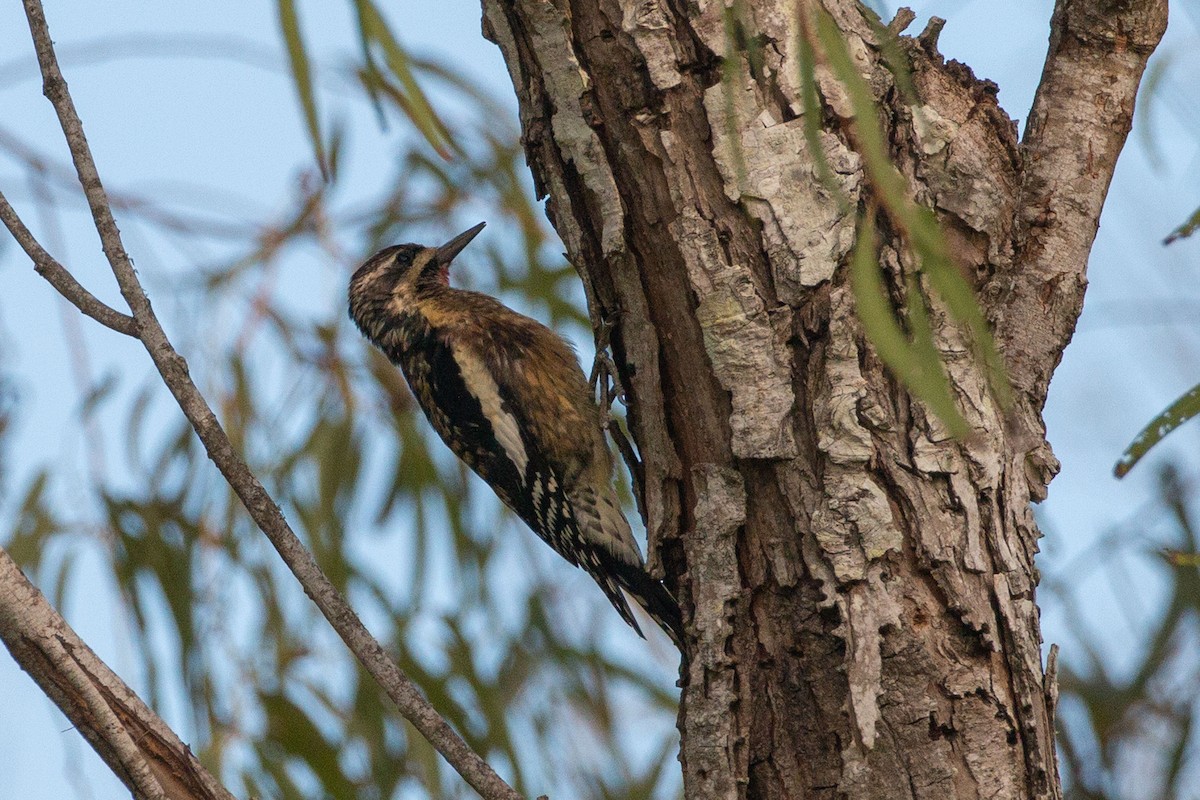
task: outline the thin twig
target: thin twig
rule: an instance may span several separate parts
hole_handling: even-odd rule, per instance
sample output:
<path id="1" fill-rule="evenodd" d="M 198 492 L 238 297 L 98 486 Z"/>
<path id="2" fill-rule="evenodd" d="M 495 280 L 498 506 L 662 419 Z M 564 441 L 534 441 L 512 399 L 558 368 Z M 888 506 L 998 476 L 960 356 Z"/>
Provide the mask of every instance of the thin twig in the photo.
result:
<path id="1" fill-rule="evenodd" d="M 37 241 L 20 219 L 1 191 L 0 194 L 0 218 L 18 243 L 34 263 L 36 271 L 43 277 L 65 298 L 77 307 L 81 312 L 113 330 L 137 338 L 137 327 L 134 318 L 118 311 L 99 300 L 80 284 L 71 273 L 47 252 Z"/>
<path id="2" fill-rule="evenodd" d="M 154 313 L 125 250 L 79 118 L 57 62 L 40 0 L 23 0 L 43 79 L 44 94 L 52 102 L 64 133 L 104 251 L 137 324 L 140 338 L 154 363 L 212 459 L 262 531 L 335 630 L 400 711 L 466 781 L 486 800 L 518 800 L 521 796 L 463 741 L 413 684 L 387 656 L 288 525 L 279 508 L 231 444 L 223 428 L 190 377 L 185 359 L 172 347 Z"/>

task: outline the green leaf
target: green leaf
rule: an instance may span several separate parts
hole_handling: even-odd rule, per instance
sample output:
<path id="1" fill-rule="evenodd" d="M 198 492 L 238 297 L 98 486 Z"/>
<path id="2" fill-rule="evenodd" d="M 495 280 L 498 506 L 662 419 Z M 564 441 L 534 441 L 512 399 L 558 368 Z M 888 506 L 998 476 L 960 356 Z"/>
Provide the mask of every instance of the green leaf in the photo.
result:
<path id="1" fill-rule="evenodd" d="M 355 0 L 354 4 L 357 16 L 360 50 L 364 66 L 362 74 L 376 77 L 380 72 L 371 48 L 371 40 L 368 34 L 366 21 L 368 10 L 368 0 Z M 383 126 L 386 120 L 378 90 L 378 82 L 374 80 L 363 80 L 364 87 L 375 111 L 379 124 Z"/>
<path id="2" fill-rule="evenodd" d="M 914 346 L 922 372 L 921 379 L 914 394 L 925 400 L 954 436 L 961 438 L 967 436 L 968 428 L 958 409 L 951 384 L 944 371 L 941 356 L 935 344 L 927 306 L 927 299 L 921 290 L 918 278 L 910 276 L 907 283 L 907 303 L 908 319 Z"/>
<path id="3" fill-rule="evenodd" d="M 939 354 L 934 344 L 924 297 L 914 279 L 908 285 L 908 314 L 913 337 L 910 342 L 897 318 L 882 278 L 882 272 L 876 256 L 874 219 L 868 213 L 864 218 L 852 257 L 851 286 L 864 332 L 884 362 L 913 395 L 924 402 L 955 437 L 964 437 L 968 432 L 968 427 L 957 407 L 951 387 L 943 371 Z"/>
<path id="4" fill-rule="evenodd" d="M 1154 127 L 1155 113 L 1163 94 L 1167 76 L 1176 65 L 1176 52 L 1164 48 L 1159 50 L 1155 57 L 1149 64 L 1139 88 L 1136 103 L 1138 112 L 1135 116 L 1135 125 L 1151 165 L 1156 168 L 1162 168 L 1164 161 Z"/>
<path id="5" fill-rule="evenodd" d="M 23 569 L 39 569 L 46 544 L 49 538 L 60 530 L 60 524 L 50 507 L 48 487 L 50 475 L 44 468 L 36 474 L 29 484 L 16 515 L 16 524 L 5 547 L 12 559 Z"/>
<path id="6" fill-rule="evenodd" d="M 910 62 L 900 42 L 899 35 L 883 23 L 878 13 L 863 13 L 863 17 L 876 37 L 885 66 L 892 74 L 898 89 L 905 102 L 911 106 L 920 105 L 912 75 Z"/>
<path id="7" fill-rule="evenodd" d="M 1152 420 L 1137 436 L 1126 449 L 1114 467 L 1115 477 L 1122 478 L 1156 445 L 1171 432 L 1200 413 L 1200 384 L 1197 384 Z"/>
<path id="8" fill-rule="evenodd" d="M 119 375 L 113 371 L 108 371 L 88 389 L 80 405 L 79 416 L 84 419 L 90 418 L 103 403 L 107 399 L 111 397 L 119 382 Z"/>
<path id="9" fill-rule="evenodd" d="M 989 386 L 1001 407 L 1006 409 L 1012 406 L 1012 390 L 1003 361 L 996 346 L 986 319 L 975 297 L 974 291 L 947 253 L 944 237 L 932 210 L 912 204 L 914 218 L 913 237 L 916 249 L 921 258 L 922 271 L 929 276 L 931 284 L 954 318 L 967 328 L 977 357 L 985 368 Z"/>
<path id="10" fill-rule="evenodd" d="M 305 711 L 282 694 L 264 693 L 260 697 L 266 714 L 268 738 L 279 745 L 288 757 L 299 758 L 320 781 L 327 796 L 337 798 L 354 798 L 357 794 L 355 785 L 341 769 L 339 748 L 328 740 Z"/>
<path id="11" fill-rule="evenodd" d="M 836 177 L 826 155 L 820 139 L 820 133 L 822 129 L 822 110 L 815 77 L 815 54 L 809 40 L 800 32 L 797 36 L 798 63 L 803 111 L 803 129 L 807 146 L 816 166 L 817 176 L 821 183 L 832 195 L 843 213 L 849 206 L 849 200 Z"/>
<path id="12" fill-rule="evenodd" d="M 384 78 L 372 58 L 366 58 L 366 72 L 369 77 L 364 83 L 373 97 L 380 88 L 387 90 L 418 130 L 439 155 L 449 161 L 452 157 L 451 151 L 456 149 L 448 129 L 435 112 L 412 73 L 410 58 L 395 36 L 376 6 L 371 0 L 356 0 L 355 4 L 359 19 L 361 43 L 367 52 L 371 43 L 377 43 L 381 48 L 389 70 L 403 88 L 392 87 Z"/>
<path id="13" fill-rule="evenodd" d="M 746 182 L 747 170 L 741 142 L 741 134 L 738 122 L 736 95 L 737 85 L 742 74 L 742 65 L 741 54 L 745 53 L 749 62 L 755 57 L 748 52 L 744 30 L 739 18 L 740 4 L 735 0 L 733 4 L 725 6 L 723 10 L 723 24 L 726 55 L 721 59 L 722 75 L 722 93 L 724 104 L 725 132 L 734 166 L 736 183 L 740 191 Z"/>
<path id="14" fill-rule="evenodd" d="M 853 60 L 840 30 L 830 14 L 818 8 L 817 13 L 817 35 L 832 71 L 845 88 L 853 109 L 856 148 L 863 157 L 868 176 L 876 186 L 886 207 L 892 214 L 907 204 L 907 188 L 904 178 L 892 164 L 887 151 L 886 138 L 877 117 L 878 111 L 872 91 Z"/>
<path id="15" fill-rule="evenodd" d="M 309 135 L 317 162 L 324 179 L 328 181 L 330 177 L 323 139 L 321 133 L 309 59 L 302 35 L 294 0 L 278 0 L 279 23 L 287 49 L 293 81 L 302 106 Z"/>
<path id="16" fill-rule="evenodd" d="M 1012 401 L 1012 393 L 1005 369 L 986 320 L 970 286 L 952 259 L 941 228 L 932 210 L 919 205 L 911 199 L 906 179 L 893 164 L 889 156 L 886 137 L 878 118 L 878 110 L 869 85 L 859 72 L 840 31 L 830 14 L 817 9 L 817 35 L 833 72 L 846 89 L 854 111 L 855 144 L 863 159 L 866 173 L 890 219 L 917 256 L 922 271 L 929 276 L 931 286 L 945 303 L 953 318 L 967 328 L 977 359 L 982 363 L 993 395 L 1002 408 L 1008 408 Z M 948 428 L 956 429 L 958 420 L 941 417 Z M 929 403 L 934 397 L 927 398 L 914 391 Z"/>
<path id="17" fill-rule="evenodd" d="M 1164 240 L 1164 245 L 1168 245 L 1182 238 L 1191 237 L 1200 226 L 1200 208 L 1197 208 L 1189 217 L 1189 218 L 1170 233 Z"/>

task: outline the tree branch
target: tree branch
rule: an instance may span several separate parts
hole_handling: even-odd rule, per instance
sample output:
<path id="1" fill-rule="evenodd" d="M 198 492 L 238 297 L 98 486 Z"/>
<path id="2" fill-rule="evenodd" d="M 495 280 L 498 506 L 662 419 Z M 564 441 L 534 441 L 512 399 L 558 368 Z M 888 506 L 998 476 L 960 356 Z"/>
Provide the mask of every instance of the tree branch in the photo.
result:
<path id="1" fill-rule="evenodd" d="M 192 752 L 158 716 L 92 652 L 25 576 L 5 551 L 0 548 L 0 637 L 14 658 L 55 703 L 138 800 L 168 797 L 201 800 L 233 800 L 233 796 L 203 767 Z"/>
<path id="2" fill-rule="evenodd" d="M 236 451 L 217 418 L 190 377 L 186 360 L 174 349 L 156 317 L 125 249 L 79 118 L 57 61 L 40 0 L 23 0 L 43 79 L 43 92 L 53 105 L 64 133 L 104 251 L 136 323 L 139 336 L 159 372 L 219 470 L 305 590 L 356 657 L 396 705 L 400 712 L 480 795 L 489 800 L 518 800 L 519 796 L 479 755 L 475 754 L 391 660 L 363 624 L 349 604 L 326 577 L 285 520 L 279 508 Z"/>
<path id="3" fill-rule="evenodd" d="M 1017 236 L 1018 248 L 1012 275 L 1000 277 L 1004 307 L 997 330 L 1016 387 L 1029 393 L 1040 410 L 1051 376 L 1072 333 L 1082 307 L 1087 261 L 1116 163 L 1131 126 L 1137 89 L 1147 62 L 1166 29 L 1168 0 L 1058 0 L 1052 18 L 1049 50 L 1022 144 L 1024 159 Z"/>
<path id="4" fill-rule="evenodd" d="M 42 247 L 18 216 L 1 191 L 0 193 L 0 217 L 14 238 L 34 263 L 36 271 L 43 277 L 65 298 L 77 307 L 81 312 L 117 332 L 136 338 L 138 334 L 135 319 L 112 308 L 98 299 L 79 283 L 72 274 Z"/>

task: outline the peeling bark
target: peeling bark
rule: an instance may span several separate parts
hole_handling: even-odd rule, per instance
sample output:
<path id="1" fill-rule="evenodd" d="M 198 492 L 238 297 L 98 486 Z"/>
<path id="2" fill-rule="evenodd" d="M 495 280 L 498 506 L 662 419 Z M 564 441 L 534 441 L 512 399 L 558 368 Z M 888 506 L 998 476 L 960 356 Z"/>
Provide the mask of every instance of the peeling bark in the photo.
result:
<path id="1" fill-rule="evenodd" d="M 847 212 L 820 183 L 804 137 L 796 49 L 798 23 L 793 3 L 744 0 L 739 25 L 761 47 L 759 64 L 730 48 L 725 4 L 598 0 L 483 0 L 485 33 L 503 50 L 520 102 L 523 139 L 539 193 L 583 278 L 594 318 L 614 321 L 613 352 L 631 401 L 630 420 L 644 463 L 649 559 L 684 603 L 690 632 L 680 717 L 685 793 L 690 798 L 1055 798 L 1060 796 L 1053 745 L 1053 686 L 1043 687 L 1034 559 L 1039 535 L 1030 510 L 1057 469 L 1040 417 L 1049 380 L 1081 309 L 1086 261 L 1109 180 L 1128 129 L 1141 70 L 1165 28 L 1166 2 L 1059 0 L 1043 81 L 1024 143 L 996 100 L 996 87 L 935 51 L 940 20 L 901 45 L 911 67 L 916 99 L 896 90 L 865 11 L 844 0 L 826 1 L 880 106 L 894 159 L 918 201 L 935 208 L 960 268 L 978 289 L 1019 396 L 1009 413 L 1000 410 L 962 332 L 934 306 L 935 337 L 972 435 L 959 442 L 895 383 L 866 341 L 854 312 L 846 261 L 854 240 L 857 208 L 869 191 L 849 134 L 854 115 L 841 87 L 820 67 L 816 75 L 823 103 L 822 150 L 852 208 Z M 900 240 L 885 237 L 881 259 L 893 294 L 900 299 L 915 268 Z"/>
<path id="2" fill-rule="evenodd" d="M 233 800 L 233 796 L 203 767 L 187 745 L 112 672 L 71 629 L 34 586 L 30 584 L 6 552 L 0 548 L 0 638 L 13 657 L 56 705 L 138 800 Z"/>

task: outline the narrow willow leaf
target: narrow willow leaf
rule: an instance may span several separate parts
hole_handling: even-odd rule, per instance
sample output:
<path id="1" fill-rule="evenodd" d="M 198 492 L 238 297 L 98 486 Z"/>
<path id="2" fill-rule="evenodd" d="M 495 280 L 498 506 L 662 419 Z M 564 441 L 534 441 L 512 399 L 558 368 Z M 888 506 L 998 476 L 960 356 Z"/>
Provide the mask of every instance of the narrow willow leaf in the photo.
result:
<path id="1" fill-rule="evenodd" d="M 752 21 L 753 17 L 746 9 L 746 5 L 743 0 L 732 0 L 726 11 L 731 12 L 734 25 L 733 29 L 736 39 L 738 49 L 746 54 L 752 75 L 757 80 L 765 79 L 766 60 L 764 50 L 765 37 L 749 35 L 753 26 L 747 22 Z"/>
<path id="2" fill-rule="evenodd" d="M 87 391 L 80 405 L 79 416 L 83 419 L 90 418 L 104 402 L 111 397 L 119 382 L 118 374 L 113 371 L 108 371 Z"/>
<path id="3" fill-rule="evenodd" d="M 916 355 L 895 315 L 884 285 L 875 252 L 875 223 L 868 215 L 864 218 L 852 257 L 851 287 L 865 332 L 883 360 L 901 380 L 907 383 L 915 381 L 921 371 Z"/>
<path id="4" fill-rule="evenodd" d="M 340 764 L 340 752 L 335 744 L 329 742 L 309 716 L 298 706 L 282 694 L 264 693 L 260 697 L 266 716 L 268 740 L 279 745 L 289 757 L 299 758 L 313 773 L 321 783 L 326 797 L 349 798 L 357 796 L 356 786 L 342 771 Z"/>
<path id="5" fill-rule="evenodd" d="M 1164 761 L 1168 764 L 1162 785 L 1169 787 L 1180 786 L 1179 779 L 1182 772 L 1192 763 L 1187 754 L 1191 751 L 1191 743 L 1193 742 L 1192 731 L 1196 721 L 1195 714 L 1190 713 L 1182 716 L 1175 742 L 1175 746 L 1170 749 L 1169 755 Z"/>
<path id="6" fill-rule="evenodd" d="M 35 571 L 41 568 L 41 560 L 46 550 L 46 540 L 60 530 L 60 524 L 48 506 L 47 489 L 51 477 L 44 468 L 32 479 L 20 504 L 15 526 L 4 545 L 11 558 L 23 569 Z"/>
<path id="7" fill-rule="evenodd" d="M 742 51 L 736 29 L 739 23 L 735 16 L 736 7 L 725 6 L 722 14 L 726 53 L 722 61 L 722 93 L 724 102 L 725 132 L 733 162 L 738 190 L 742 191 L 746 183 L 747 171 L 738 122 L 737 105 L 735 93 L 741 72 L 741 62 L 740 55 Z"/>
<path id="8" fill-rule="evenodd" d="M 1180 239 L 1189 237 L 1195 233 L 1200 226 L 1200 208 L 1197 208 L 1189 217 L 1188 219 L 1170 233 L 1164 240 L 1164 245 L 1168 245 Z"/>
<path id="9" fill-rule="evenodd" d="M 798 26 L 796 47 L 798 55 L 798 67 L 803 110 L 803 130 L 807 147 L 816 167 L 816 173 L 820 182 L 830 193 L 837 203 L 840 212 L 844 213 L 848 210 L 850 203 L 834 173 L 824 151 L 820 138 L 822 127 L 822 110 L 816 82 L 815 68 L 816 64 L 815 56 L 811 43 Z"/>
<path id="10" fill-rule="evenodd" d="M 859 151 L 863 157 L 866 172 L 891 220 L 906 237 L 934 289 L 946 304 L 952 316 L 968 330 L 977 357 L 984 367 L 989 384 L 998 403 L 1004 408 L 1011 406 L 1011 390 L 1007 375 L 983 313 L 970 286 L 958 270 L 950 256 L 940 225 L 932 211 L 910 200 L 906 181 L 889 157 L 883 130 L 878 120 L 875 100 L 868 84 L 858 71 L 840 31 L 831 16 L 823 10 L 817 10 L 818 36 L 834 74 L 845 87 L 854 111 L 854 127 Z M 942 419 L 952 429 L 951 420 Z"/>
<path id="11" fill-rule="evenodd" d="M 1186 552 L 1169 549 L 1161 551 L 1162 556 L 1172 567 L 1195 568 L 1200 568 L 1200 553 L 1192 552 Z"/>
<path id="12" fill-rule="evenodd" d="M 1162 94 L 1166 76 L 1175 65 L 1175 52 L 1161 48 L 1149 65 L 1138 91 L 1136 103 L 1138 112 L 1135 116 L 1134 123 L 1151 165 L 1157 168 L 1162 166 L 1164 161 L 1155 132 L 1153 121 Z"/>
<path id="13" fill-rule="evenodd" d="M 402 86 L 404 102 L 401 107 L 414 125 L 438 154 L 448 161 L 452 158 L 452 151 L 457 149 L 448 129 L 434 110 L 415 79 L 410 66 L 410 58 L 397 39 L 374 3 L 369 0 L 358 0 L 359 21 L 366 41 L 380 44 L 389 69 Z"/>
<path id="14" fill-rule="evenodd" d="M 1115 466 L 1114 473 L 1118 478 L 1124 477 L 1145 455 L 1152 448 L 1170 433 L 1192 418 L 1200 414 L 1200 384 L 1197 384 L 1151 421 L 1137 436 L 1126 449 Z"/>
<path id="15" fill-rule="evenodd" d="M 933 411 L 954 436 L 962 438 L 968 434 L 968 428 L 956 405 L 952 386 L 943 368 L 941 356 L 935 345 L 925 296 L 916 277 L 910 277 L 907 283 L 907 307 L 909 324 L 913 343 L 922 371 L 919 388 L 913 393 L 928 403 Z"/>
<path id="16" fill-rule="evenodd" d="M 309 135 L 318 165 L 325 180 L 330 178 L 320 127 L 309 59 L 302 37 L 294 0 L 278 0 L 279 21 L 287 49 L 293 81 L 302 106 Z"/>
<path id="17" fill-rule="evenodd" d="M 509 726 L 510 709 L 507 702 L 504 687 L 480 673 L 476 665 L 476 654 L 472 644 L 463 634 L 461 625 L 452 617 L 445 620 L 452 637 L 446 652 L 454 675 L 464 684 L 469 686 L 475 695 L 474 705 L 481 717 L 485 730 L 484 735 L 489 743 L 492 751 L 500 753 L 516 768 L 515 787 L 520 795 L 529 796 L 523 787 L 524 780 L 517 749 L 514 743 Z"/>
<path id="18" fill-rule="evenodd" d="M 912 204 L 914 223 L 913 245 L 921 259 L 922 270 L 927 274 L 934 289 L 946 305 L 953 317 L 968 330 L 976 357 L 983 363 L 990 388 L 1001 407 L 1008 410 L 1012 404 L 1012 391 L 1005 366 L 997 348 L 989 326 L 972 288 L 948 254 L 942 230 L 931 210 Z"/>
<path id="19" fill-rule="evenodd" d="M 893 76 L 897 88 L 908 105 L 917 106 L 919 102 L 908 59 L 899 41 L 899 35 L 884 24 L 878 14 L 869 13 L 863 15 L 876 37 L 885 66 Z"/>
<path id="20" fill-rule="evenodd" d="M 66 608 L 67 591 L 74 573 L 76 564 L 78 560 L 79 552 L 74 550 L 67 550 L 58 569 L 58 573 L 50 593 L 49 600 L 53 607 L 60 610 Z"/>
<path id="21" fill-rule="evenodd" d="M 165 600 L 178 638 L 184 664 L 194 651 L 199 633 L 194 616 L 198 607 L 191 579 L 196 544 L 199 538 L 199 526 L 188 514 L 184 498 L 153 496 L 143 499 L 105 495 L 103 499 L 111 531 L 117 544 L 114 567 L 117 574 L 126 580 L 117 582 L 139 601 L 136 605 L 144 610 L 138 626 L 146 631 L 145 619 L 158 607 L 159 598 Z"/>
<path id="22" fill-rule="evenodd" d="M 867 173 L 880 193 L 889 213 L 894 214 L 908 204 L 907 187 L 903 178 L 892 164 L 887 152 L 886 139 L 878 120 L 875 99 L 867 82 L 860 74 L 836 23 L 827 12 L 817 9 L 817 35 L 834 75 L 845 87 L 853 109 L 857 148 L 863 157 Z"/>
<path id="23" fill-rule="evenodd" d="M 367 31 L 368 5 L 368 0 L 355 0 L 354 4 L 357 17 L 360 48 L 364 66 L 361 73 L 377 78 L 379 74 L 379 69 L 372 51 L 370 38 Z M 381 99 L 378 90 L 378 80 L 363 79 L 363 85 L 374 108 L 379 123 L 381 127 L 386 125 L 386 120 Z"/>
<path id="24" fill-rule="evenodd" d="M 852 258 L 852 288 L 860 320 L 866 335 L 883 361 L 914 396 L 924 402 L 954 436 L 961 438 L 968 433 L 968 428 L 956 405 L 950 385 L 942 370 L 939 355 L 933 342 L 924 299 L 914 281 L 909 288 L 909 313 L 913 336 L 910 342 L 897 318 L 882 279 L 881 269 L 876 256 L 874 220 L 868 214 L 864 219 Z"/>

